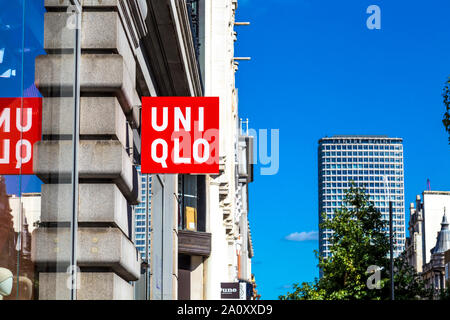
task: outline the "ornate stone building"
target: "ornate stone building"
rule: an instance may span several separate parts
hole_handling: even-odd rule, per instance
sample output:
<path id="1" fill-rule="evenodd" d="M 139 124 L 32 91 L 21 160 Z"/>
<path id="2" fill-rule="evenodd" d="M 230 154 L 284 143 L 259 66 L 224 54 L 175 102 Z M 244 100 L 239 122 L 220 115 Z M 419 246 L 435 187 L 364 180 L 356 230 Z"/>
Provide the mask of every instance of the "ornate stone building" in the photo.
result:
<path id="1" fill-rule="evenodd" d="M 449 212 L 450 208 L 450 192 L 444 191 L 424 191 L 422 195 L 417 195 L 415 204 L 411 203 L 410 207 L 409 236 L 406 240 L 406 245 L 405 249 L 408 262 L 418 273 L 422 273 L 424 265 L 430 263 L 432 256 L 431 250 L 436 245 L 436 235 L 441 228 L 442 215 L 445 211 Z"/>
<path id="2" fill-rule="evenodd" d="M 445 211 L 444 214 L 441 225 L 441 229 L 438 234 L 435 247 L 431 251 L 431 261 L 423 266 L 423 271 L 422 276 L 425 282 L 426 287 L 437 291 L 446 288 L 445 273 L 445 252 L 450 250 L 450 233 L 449 224 L 447 218 Z"/>
<path id="3" fill-rule="evenodd" d="M 418 272 L 422 272 L 423 262 L 423 219 L 421 207 L 421 199 L 419 195 L 417 195 L 416 200 L 416 209 L 413 203 L 411 203 L 410 208 L 410 218 L 408 227 L 410 236 L 406 240 L 406 255 L 409 264 Z"/>
<path id="4" fill-rule="evenodd" d="M 444 257 L 445 255 L 445 277 L 446 287 L 448 288 L 450 285 L 450 249 L 446 251 Z"/>

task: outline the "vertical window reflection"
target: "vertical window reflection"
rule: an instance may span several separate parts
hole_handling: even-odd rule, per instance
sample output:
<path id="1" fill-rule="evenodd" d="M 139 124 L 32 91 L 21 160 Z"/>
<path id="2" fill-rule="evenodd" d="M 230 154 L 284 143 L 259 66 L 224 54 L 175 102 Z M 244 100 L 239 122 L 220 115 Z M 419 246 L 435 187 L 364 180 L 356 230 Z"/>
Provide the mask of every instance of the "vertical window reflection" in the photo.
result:
<path id="1" fill-rule="evenodd" d="M 47 56 L 48 52 L 44 38 L 46 11 L 44 0 L 25 0 L 7 1 L 1 0 L 0 21 L 0 283 L 9 277 L 13 280 L 11 287 L 4 291 L 0 288 L 0 297 L 6 300 L 49 299 L 70 299 L 70 289 L 67 285 L 67 275 L 66 270 L 70 262 L 70 246 L 62 247 L 71 241 L 67 230 L 71 225 L 71 217 L 64 214 L 72 208 L 72 201 L 66 191 L 72 189 L 72 179 L 65 174 L 73 169 L 74 162 L 62 163 L 62 139 L 72 143 L 72 134 L 60 136 L 61 127 L 72 133 L 70 125 L 74 123 L 75 66 L 74 59 L 76 44 L 75 32 L 62 25 L 58 34 L 54 33 L 54 39 L 65 38 L 64 44 L 71 43 L 64 53 L 70 63 L 57 65 L 57 61 L 44 72 L 36 72 L 40 58 Z M 58 101 L 59 107 L 68 106 L 64 113 L 58 114 L 52 110 L 50 101 Z M 63 90 L 60 79 L 63 73 L 65 77 L 65 84 L 72 90 Z M 56 140 L 59 147 L 50 150 L 47 146 L 54 145 Z"/>

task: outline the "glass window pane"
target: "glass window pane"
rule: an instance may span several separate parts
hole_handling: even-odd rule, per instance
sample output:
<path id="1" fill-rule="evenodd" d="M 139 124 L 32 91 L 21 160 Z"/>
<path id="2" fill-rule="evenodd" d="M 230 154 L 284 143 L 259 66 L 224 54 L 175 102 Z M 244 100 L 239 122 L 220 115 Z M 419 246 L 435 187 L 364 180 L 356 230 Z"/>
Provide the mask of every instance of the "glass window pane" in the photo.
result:
<path id="1" fill-rule="evenodd" d="M 77 202 L 73 175 L 76 158 L 75 153 L 74 126 L 76 99 L 75 63 L 77 51 L 76 30 L 67 27 L 66 22 L 71 20 L 72 13 L 59 13 L 62 22 L 56 25 L 44 6 L 44 0 L 19 0 L 15 1 L 2 1 L 0 15 L 0 118 L 5 120 L 0 127 L 0 148 L 3 152 L 0 164 L 0 267 L 9 270 L 13 277 L 13 290 L 3 299 L 71 299 L 73 291 L 67 284 L 73 270 L 70 266 L 74 264 L 73 221 L 74 206 Z M 54 43 L 64 43 L 64 52 L 54 52 Z M 44 30 L 49 31 L 53 27 L 52 38 L 44 37 Z"/>

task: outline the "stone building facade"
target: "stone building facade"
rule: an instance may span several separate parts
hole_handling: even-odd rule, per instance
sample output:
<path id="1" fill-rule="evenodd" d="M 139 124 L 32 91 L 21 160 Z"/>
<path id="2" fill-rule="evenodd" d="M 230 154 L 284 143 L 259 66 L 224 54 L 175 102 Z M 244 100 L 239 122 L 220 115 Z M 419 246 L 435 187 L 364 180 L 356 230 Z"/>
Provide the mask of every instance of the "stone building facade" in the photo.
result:
<path id="1" fill-rule="evenodd" d="M 449 212 L 450 208 L 450 192 L 444 191 L 424 191 L 422 196 L 417 195 L 416 199 L 416 203 L 411 203 L 410 208 L 410 219 L 408 228 L 410 237 L 407 238 L 405 251 L 408 259 L 408 263 L 419 273 L 423 271 L 423 266 L 431 261 L 432 255 L 431 251 L 436 243 L 436 236 L 441 228 L 441 223 L 444 212 Z"/>
<path id="2" fill-rule="evenodd" d="M 405 247 L 406 256 L 409 265 L 413 267 L 418 273 L 422 272 L 422 268 L 424 263 L 424 259 L 423 255 L 424 251 L 423 224 L 423 219 L 421 205 L 421 199 L 419 195 L 416 198 L 416 206 L 411 202 L 410 209 L 410 217 L 408 229 L 409 229 L 409 236 L 406 240 L 406 249 Z"/>
<path id="3" fill-rule="evenodd" d="M 43 112 L 42 121 L 43 139 L 35 145 L 34 169 L 37 177 L 45 183 L 42 187 L 41 228 L 37 229 L 33 239 L 33 259 L 39 270 L 39 299 L 134 299 L 133 282 L 139 279 L 141 271 L 141 260 L 133 243 L 133 206 L 139 202 L 139 186 L 137 179 L 136 165 L 140 155 L 139 137 L 140 125 L 140 92 L 144 90 L 145 78 L 141 71 L 143 62 L 138 40 L 143 37 L 144 15 L 140 3 L 131 1 L 84 1 L 80 4 L 63 1 L 45 1 L 46 10 L 44 26 L 44 48 L 48 54 L 36 58 L 36 84 L 43 97 Z M 66 287 L 68 274 L 74 276 L 75 290 Z"/>
<path id="4" fill-rule="evenodd" d="M 221 0 L 207 1 L 199 0 L 197 9 L 199 25 L 200 55 L 199 64 L 205 96 L 220 97 L 220 132 L 219 137 L 220 173 L 196 178 L 196 191 L 186 190 L 186 186 L 195 178 L 191 177 L 183 177 L 183 183 L 178 183 L 181 189 L 198 199 L 196 206 L 199 221 L 197 231 L 190 231 L 183 220 L 186 200 L 182 200 L 178 212 L 178 289 L 179 297 L 183 299 L 221 299 L 221 283 L 240 282 L 251 283 L 251 260 L 253 252 L 248 216 L 248 184 L 253 181 L 253 138 L 241 133 L 238 106 L 238 92 L 235 81 L 235 76 L 238 66 L 234 48 L 237 35 L 235 30 L 238 2 L 234 0 Z M 177 191 L 181 198 L 183 192 Z"/>
<path id="5" fill-rule="evenodd" d="M 441 229 L 438 233 L 435 246 L 430 250 L 431 254 L 431 258 L 430 262 L 424 265 L 423 270 L 422 276 L 425 282 L 426 288 L 434 289 L 437 293 L 441 290 L 445 289 L 447 286 L 445 277 L 446 275 L 445 253 L 450 249 L 450 233 L 449 224 L 446 213 L 444 212 L 441 225 Z"/>
<path id="6" fill-rule="evenodd" d="M 445 271 L 445 279 L 447 288 L 449 288 L 450 286 L 450 249 L 446 251 L 444 255 Z"/>
<path id="7" fill-rule="evenodd" d="M 24 115 L 23 98 L 33 97 L 42 102 L 41 109 L 36 106 L 40 139 L 32 147 L 33 175 L 26 177 L 19 169 L 17 175 L 0 178 L 1 204 L 0 219 L 6 221 L 0 232 L 0 249 L 3 254 L 0 265 L 14 273 L 15 288 L 21 288 L 20 281 L 30 283 L 29 290 L 18 295 L 35 299 L 219 299 L 223 282 L 245 282 L 251 284 L 251 261 L 253 249 L 249 224 L 248 185 L 252 180 L 252 138 L 240 132 L 235 74 L 238 64 L 234 56 L 236 0 L 24 0 L 25 6 L 12 1 L 5 9 L 20 26 L 22 32 L 1 29 L 0 34 L 14 45 L 0 51 L 18 54 L 13 60 L 20 64 L 11 68 L 9 83 L 19 93 L 0 89 L 2 96 L 18 96 L 14 103 L 20 105 L 18 118 Z M 220 98 L 220 173 L 216 175 L 151 174 L 151 218 L 136 219 L 136 208 L 142 201 L 142 185 L 138 173 L 141 162 L 141 120 L 142 98 L 148 96 L 211 96 Z M 144 222 L 151 232 L 139 246 L 146 248 L 151 244 L 150 256 L 144 255 L 136 249 L 136 227 Z M 15 267 L 15 261 L 25 255 L 32 271 Z M 188 223 L 187 210 L 194 210 L 196 217 L 194 226 Z M 40 196 L 28 209 L 29 194 Z M 39 212 L 39 218 L 30 220 L 29 212 Z M 26 245 L 21 247 L 19 240 L 26 234 Z M 24 44 L 19 41 L 22 33 L 26 35 Z M 13 77 L 22 71 L 25 77 Z M 27 217 L 28 224 L 20 217 Z"/>

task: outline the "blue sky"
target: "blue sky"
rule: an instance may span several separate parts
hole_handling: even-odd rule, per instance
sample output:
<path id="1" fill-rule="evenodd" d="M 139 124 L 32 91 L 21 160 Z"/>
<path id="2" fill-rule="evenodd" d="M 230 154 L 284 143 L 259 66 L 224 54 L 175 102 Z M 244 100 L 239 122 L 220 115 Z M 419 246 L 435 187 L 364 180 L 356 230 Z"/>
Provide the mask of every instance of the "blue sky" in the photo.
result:
<path id="1" fill-rule="evenodd" d="M 252 128 L 280 129 L 280 171 L 275 176 L 261 176 L 257 167 L 255 181 L 250 188 L 250 216 L 255 255 L 253 262 L 253 270 L 263 299 L 275 299 L 290 288 L 291 283 L 313 280 L 318 274 L 317 263 L 313 251 L 319 247 L 315 233 L 318 229 L 317 144 L 320 137 L 338 134 L 383 134 L 404 139 L 406 204 L 414 201 L 416 195 L 426 189 L 426 180 L 430 178 L 432 190 L 450 190 L 450 146 L 441 122 L 444 110 L 441 94 L 444 83 L 450 73 L 450 2 L 446 0 L 423 1 L 415 0 L 382 1 L 378 0 L 319 1 L 307 0 L 282 0 L 274 1 L 240 0 L 237 21 L 251 21 L 250 27 L 237 27 L 238 35 L 236 56 L 252 56 L 252 62 L 241 62 L 237 77 L 241 117 L 248 117 Z M 366 8 L 374 3 L 381 8 L 381 30 L 368 30 Z M 297 232 L 288 241 L 284 238 Z"/>

